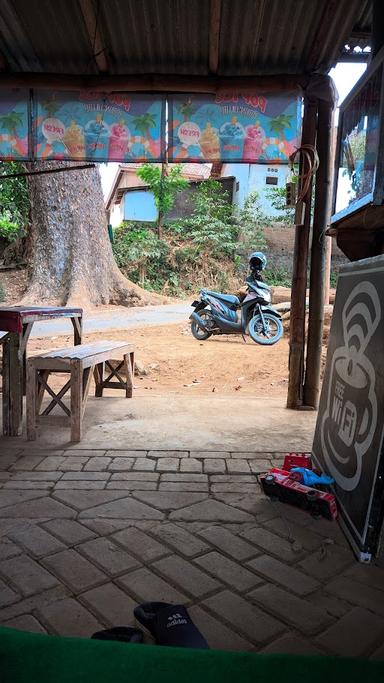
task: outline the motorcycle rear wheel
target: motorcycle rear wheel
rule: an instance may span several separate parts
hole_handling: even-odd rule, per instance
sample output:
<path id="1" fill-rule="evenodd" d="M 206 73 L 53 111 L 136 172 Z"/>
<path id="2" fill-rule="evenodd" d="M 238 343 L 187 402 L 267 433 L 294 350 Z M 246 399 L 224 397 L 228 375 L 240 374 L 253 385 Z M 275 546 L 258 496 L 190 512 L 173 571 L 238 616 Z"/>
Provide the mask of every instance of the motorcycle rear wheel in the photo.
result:
<path id="1" fill-rule="evenodd" d="M 203 341 L 209 338 L 212 334 L 211 332 L 207 332 L 200 328 L 198 324 L 195 320 L 192 320 L 191 325 L 191 330 L 193 337 L 199 341 Z M 198 315 L 205 321 L 208 320 L 212 320 L 208 310 L 203 309 L 203 310 L 198 311 Z"/>
<path id="2" fill-rule="evenodd" d="M 250 320 L 248 329 L 250 337 L 257 343 L 263 345 L 272 345 L 278 342 L 283 335 L 283 326 L 280 319 L 268 313 L 264 313 L 263 316 L 265 325 L 265 329 L 264 329 L 262 317 L 259 313 Z"/>

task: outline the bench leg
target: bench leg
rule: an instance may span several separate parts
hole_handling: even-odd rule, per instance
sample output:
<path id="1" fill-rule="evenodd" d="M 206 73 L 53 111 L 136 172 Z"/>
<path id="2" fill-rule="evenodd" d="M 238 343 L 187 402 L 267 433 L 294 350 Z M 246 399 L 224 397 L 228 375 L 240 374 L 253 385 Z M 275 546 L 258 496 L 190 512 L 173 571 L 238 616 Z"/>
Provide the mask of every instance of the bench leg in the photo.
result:
<path id="1" fill-rule="evenodd" d="M 71 362 L 71 414 L 70 418 L 71 430 L 71 441 L 78 442 L 82 439 L 82 421 L 83 387 L 83 370 L 80 362 L 76 360 Z"/>
<path id="2" fill-rule="evenodd" d="M 36 400 L 38 391 L 37 372 L 33 363 L 29 362 L 26 368 L 26 418 L 27 440 L 31 441 L 37 439 L 37 400 Z"/>
<path id="3" fill-rule="evenodd" d="M 124 366 L 126 374 L 126 397 L 131 398 L 133 394 L 134 370 L 134 351 L 124 355 Z"/>
<path id="4" fill-rule="evenodd" d="M 102 397 L 103 393 L 104 366 L 104 361 L 103 363 L 96 364 L 94 368 L 95 390 L 95 396 L 98 397 Z"/>

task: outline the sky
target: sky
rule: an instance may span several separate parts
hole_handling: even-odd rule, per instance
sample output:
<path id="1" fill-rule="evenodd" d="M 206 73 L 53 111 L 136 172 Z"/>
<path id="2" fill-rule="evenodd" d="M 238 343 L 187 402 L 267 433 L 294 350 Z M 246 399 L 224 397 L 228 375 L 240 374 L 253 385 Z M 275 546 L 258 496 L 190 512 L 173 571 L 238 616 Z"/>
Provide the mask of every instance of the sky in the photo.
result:
<path id="1" fill-rule="evenodd" d="M 338 105 L 340 105 L 360 77 L 364 72 L 367 64 L 345 63 L 340 62 L 330 71 L 330 75 L 335 82 L 339 95 Z M 110 163 L 108 164 L 100 164 L 100 169 L 104 198 L 108 195 L 118 168 L 118 163 Z"/>

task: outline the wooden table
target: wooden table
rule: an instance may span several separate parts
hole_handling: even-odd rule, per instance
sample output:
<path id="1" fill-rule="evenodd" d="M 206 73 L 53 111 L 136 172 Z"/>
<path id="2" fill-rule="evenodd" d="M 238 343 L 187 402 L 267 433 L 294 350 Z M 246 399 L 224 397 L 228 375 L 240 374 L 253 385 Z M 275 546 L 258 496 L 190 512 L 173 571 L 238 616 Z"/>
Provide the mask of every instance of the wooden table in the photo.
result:
<path id="1" fill-rule="evenodd" d="M 81 308 L 16 306 L 14 307 L 0 307 L 0 331 L 7 332 L 6 336 L 1 338 L 3 350 L 3 435 L 8 436 L 18 436 L 21 431 L 23 408 L 22 398 L 25 391 L 25 369 L 27 344 L 34 322 L 63 318 L 70 318 L 74 331 L 74 345 L 81 344 L 82 336 L 82 316 L 83 312 Z"/>

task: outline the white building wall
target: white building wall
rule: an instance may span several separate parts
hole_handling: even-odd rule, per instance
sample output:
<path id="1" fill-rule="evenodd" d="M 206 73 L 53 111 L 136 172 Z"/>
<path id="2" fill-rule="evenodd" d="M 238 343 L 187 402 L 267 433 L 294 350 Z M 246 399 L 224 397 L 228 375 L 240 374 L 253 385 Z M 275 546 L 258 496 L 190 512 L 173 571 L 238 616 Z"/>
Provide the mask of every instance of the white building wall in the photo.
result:
<path id="1" fill-rule="evenodd" d="M 119 204 L 112 204 L 111 206 L 110 217 L 110 223 L 114 229 L 115 228 L 118 227 L 122 222 L 124 220 L 123 215 L 123 207 L 124 205 L 122 200 Z"/>
<path id="2" fill-rule="evenodd" d="M 276 187 L 280 188 L 285 187 L 288 171 L 288 164 L 282 164 L 273 165 L 263 164 L 224 164 L 222 172 L 222 176 L 234 176 L 236 179 L 233 201 L 239 208 L 243 207 L 245 199 L 251 192 L 256 190 L 258 192 L 261 209 L 268 216 L 276 216 L 279 212 L 272 207 L 268 191 Z M 266 179 L 277 179 L 277 184 L 269 184 Z"/>

